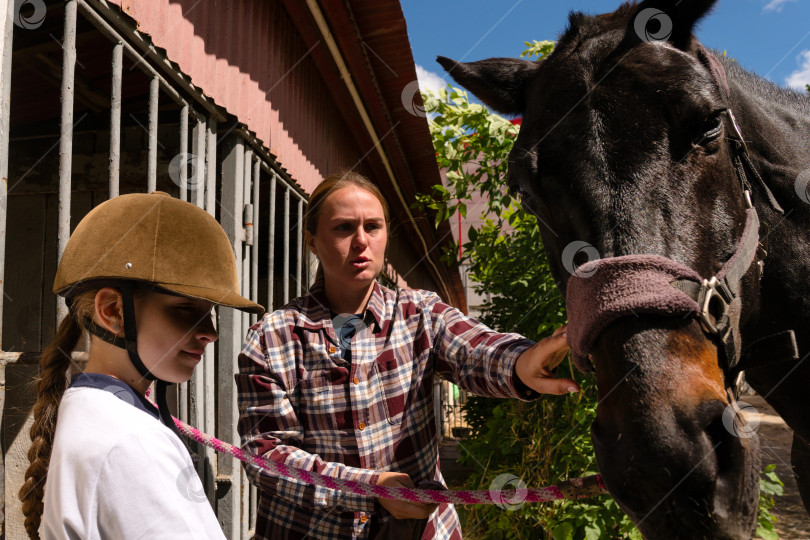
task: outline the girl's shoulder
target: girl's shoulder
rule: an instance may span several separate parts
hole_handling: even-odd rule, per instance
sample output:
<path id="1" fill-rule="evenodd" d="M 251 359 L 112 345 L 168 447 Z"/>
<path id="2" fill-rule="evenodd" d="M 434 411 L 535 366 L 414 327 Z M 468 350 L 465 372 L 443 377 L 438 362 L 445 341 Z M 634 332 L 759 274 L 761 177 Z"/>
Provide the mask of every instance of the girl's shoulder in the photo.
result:
<path id="1" fill-rule="evenodd" d="M 66 389 L 59 407 L 57 427 L 51 459 L 52 469 L 48 475 L 77 474 L 96 478 L 102 466 L 114 455 L 127 455 L 135 462 L 144 458 L 143 453 L 146 448 L 148 457 L 169 456 L 173 461 L 182 460 L 182 442 L 165 426 L 152 416 L 106 390 L 86 387 Z M 65 468 L 75 472 L 66 472 Z"/>

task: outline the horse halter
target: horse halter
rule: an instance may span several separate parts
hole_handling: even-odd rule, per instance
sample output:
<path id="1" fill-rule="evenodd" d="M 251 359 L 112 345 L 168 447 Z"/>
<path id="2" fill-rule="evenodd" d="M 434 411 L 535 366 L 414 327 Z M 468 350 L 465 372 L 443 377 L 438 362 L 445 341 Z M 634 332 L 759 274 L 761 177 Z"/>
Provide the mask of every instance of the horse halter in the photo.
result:
<path id="1" fill-rule="evenodd" d="M 746 145 L 732 111 L 727 108 L 731 132 L 728 137 L 733 163 L 741 184 L 746 207 L 746 222 L 735 252 L 718 273 L 705 280 L 694 270 L 680 263 L 659 255 L 629 255 L 595 260 L 584 264 L 569 278 L 567 286 L 567 308 L 570 320 L 568 334 L 576 366 L 583 372 L 595 371 L 588 357 L 602 331 L 615 320 L 632 315 L 649 314 L 697 318 L 703 330 L 718 346 L 727 389 L 735 400 L 739 395 L 744 370 L 751 368 L 764 351 L 777 361 L 797 360 L 799 356 L 794 331 L 788 330 L 760 339 L 741 350 L 740 319 L 742 309 L 741 288 L 742 279 L 757 260 L 757 280 L 761 279 L 767 253 L 759 241 L 760 221 L 751 200 L 751 187 L 746 170 L 756 180 L 774 211 L 785 213 L 750 160 Z M 698 58 L 713 76 L 728 104 L 730 93 L 722 64 L 707 50 L 699 45 Z"/>

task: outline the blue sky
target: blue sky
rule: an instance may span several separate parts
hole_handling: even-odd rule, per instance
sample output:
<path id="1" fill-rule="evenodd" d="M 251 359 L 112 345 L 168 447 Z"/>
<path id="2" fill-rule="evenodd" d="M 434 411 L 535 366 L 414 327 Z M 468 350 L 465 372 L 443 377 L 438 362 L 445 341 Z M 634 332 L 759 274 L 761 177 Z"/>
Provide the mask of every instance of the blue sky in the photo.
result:
<path id="1" fill-rule="evenodd" d="M 435 61 L 437 55 L 468 61 L 499 56 L 518 57 L 524 48 L 523 41 L 553 39 L 566 27 L 568 11 L 577 10 L 593 14 L 612 11 L 620 4 L 619 0 L 401 0 L 408 28 L 408 32 L 421 86 L 434 87 L 450 80 Z M 712 13 L 703 20 L 696 34 L 705 45 L 728 53 L 744 67 L 778 84 L 804 89 L 804 84 L 810 83 L 810 0 L 720 0 Z"/>

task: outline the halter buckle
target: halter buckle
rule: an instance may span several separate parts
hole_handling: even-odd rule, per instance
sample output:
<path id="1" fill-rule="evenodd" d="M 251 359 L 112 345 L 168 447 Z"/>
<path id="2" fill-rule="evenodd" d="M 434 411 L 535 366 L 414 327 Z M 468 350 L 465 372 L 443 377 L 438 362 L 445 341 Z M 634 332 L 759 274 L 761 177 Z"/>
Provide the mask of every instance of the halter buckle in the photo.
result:
<path id="1" fill-rule="evenodd" d="M 718 334 L 727 329 L 729 307 L 733 298 L 731 292 L 723 282 L 717 280 L 715 275 L 709 280 L 704 279 L 702 285 L 700 305 L 699 319 L 704 329 L 709 333 L 714 334 Z"/>

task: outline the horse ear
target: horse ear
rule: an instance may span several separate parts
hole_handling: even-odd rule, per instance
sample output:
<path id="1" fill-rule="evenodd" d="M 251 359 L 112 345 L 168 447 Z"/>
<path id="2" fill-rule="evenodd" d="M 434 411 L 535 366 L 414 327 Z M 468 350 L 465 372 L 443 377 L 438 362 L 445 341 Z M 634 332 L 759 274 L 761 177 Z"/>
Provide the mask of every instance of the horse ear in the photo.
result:
<path id="1" fill-rule="evenodd" d="M 453 79 L 476 96 L 485 104 L 492 109 L 502 114 L 515 115 L 522 114 L 525 108 L 527 87 L 538 67 L 537 62 L 510 58 L 495 58 L 467 63 L 460 63 L 445 57 L 438 56 L 437 60 Z"/>
<path id="2" fill-rule="evenodd" d="M 638 5 L 636 13 L 630 23 L 628 30 L 628 39 L 644 41 L 668 41 L 680 49 L 685 50 L 689 48 L 694 30 L 697 24 L 714 6 L 718 0 L 645 0 Z"/>

